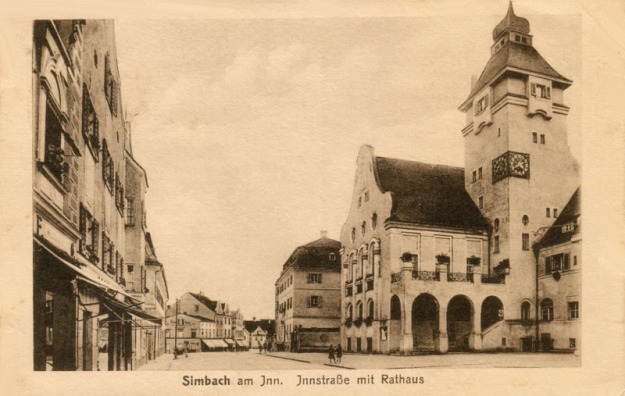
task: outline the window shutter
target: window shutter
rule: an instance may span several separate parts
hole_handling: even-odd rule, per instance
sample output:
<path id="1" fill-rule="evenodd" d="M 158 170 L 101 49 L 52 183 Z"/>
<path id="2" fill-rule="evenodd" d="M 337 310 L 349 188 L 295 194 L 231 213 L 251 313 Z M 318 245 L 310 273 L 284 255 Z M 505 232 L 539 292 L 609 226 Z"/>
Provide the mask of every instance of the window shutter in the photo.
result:
<path id="1" fill-rule="evenodd" d="M 531 95 L 536 96 L 536 85 L 537 84 L 533 83 L 531 85 Z"/>
<path id="2" fill-rule="evenodd" d="M 545 261 L 546 267 L 545 271 L 546 273 L 550 273 L 552 272 L 552 268 L 551 257 L 546 257 Z"/>
<path id="3" fill-rule="evenodd" d="M 323 305 L 323 300 L 322 296 L 319 296 L 318 299 L 318 305 L 317 305 L 320 309 Z"/>
<path id="4" fill-rule="evenodd" d="M 99 237 L 99 223 L 94 218 L 93 223 L 93 246 L 92 246 L 94 254 L 95 254 L 97 258 L 98 255 Z"/>
<path id="5" fill-rule="evenodd" d="M 545 96 L 546 98 L 550 98 L 550 87 L 546 87 L 545 90 Z"/>
<path id="6" fill-rule="evenodd" d="M 564 255 L 564 270 L 567 270 L 567 272 L 570 268 L 570 256 L 568 253 Z"/>

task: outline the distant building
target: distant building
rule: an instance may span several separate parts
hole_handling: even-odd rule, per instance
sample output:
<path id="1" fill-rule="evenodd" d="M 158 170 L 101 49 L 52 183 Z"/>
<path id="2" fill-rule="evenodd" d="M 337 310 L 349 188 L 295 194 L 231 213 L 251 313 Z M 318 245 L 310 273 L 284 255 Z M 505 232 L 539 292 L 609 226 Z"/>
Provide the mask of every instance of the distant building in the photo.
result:
<path id="1" fill-rule="evenodd" d="M 283 266 L 281 274 L 275 283 L 276 303 L 276 341 L 279 347 L 288 350 L 323 350 L 328 348 L 330 344 L 338 345 L 339 339 L 341 290 L 340 286 L 341 266 L 339 250 L 341 246 L 340 242 L 327 238 L 324 231 L 321 238 L 313 242 L 296 248 Z"/>
<path id="2" fill-rule="evenodd" d="M 263 345 L 265 342 L 273 337 L 275 330 L 275 321 L 273 320 L 262 319 L 257 321 L 255 319 L 251 321 L 244 321 L 245 343 L 249 349 L 254 348 L 258 349 L 259 345 Z"/>

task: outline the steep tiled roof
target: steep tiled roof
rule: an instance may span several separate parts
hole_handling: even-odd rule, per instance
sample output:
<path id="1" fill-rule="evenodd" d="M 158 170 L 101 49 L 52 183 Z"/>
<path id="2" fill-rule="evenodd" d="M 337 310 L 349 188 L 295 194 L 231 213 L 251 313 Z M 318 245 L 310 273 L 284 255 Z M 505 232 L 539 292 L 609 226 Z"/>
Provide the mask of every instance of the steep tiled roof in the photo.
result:
<path id="1" fill-rule="evenodd" d="M 466 191 L 464 184 L 464 172 L 463 168 L 440 165 L 436 165 L 410 161 L 380 157 L 376 157 L 375 161 L 379 183 L 384 192 L 391 192 L 393 197 L 393 205 L 390 220 L 427 225 L 484 231 L 488 230 L 488 224 Z"/>
<path id="2" fill-rule="evenodd" d="M 473 87 L 468 98 L 470 98 L 481 90 L 488 84 L 501 72 L 507 67 L 511 67 L 540 74 L 549 77 L 570 82 L 572 81 L 559 74 L 553 67 L 552 68 L 533 46 L 507 41 L 499 51 L 492 55 L 479 78 Z"/>
<path id="3" fill-rule="evenodd" d="M 214 312 L 215 312 L 217 306 L 217 302 L 211 300 L 207 297 L 201 294 L 193 293 L 188 293 L 191 295 L 203 304 L 208 308 Z"/>
<path id="4" fill-rule="evenodd" d="M 341 263 L 339 258 L 339 251 L 341 247 L 341 242 L 324 237 L 297 248 L 293 252 L 283 266 L 283 271 L 290 267 L 301 268 L 323 268 L 340 272 Z M 335 253 L 335 261 L 330 260 L 330 253 Z"/>
<path id="5" fill-rule="evenodd" d="M 557 245 L 568 242 L 577 234 L 579 230 L 578 219 L 581 215 L 580 188 L 578 188 L 553 224 L 538 242 L 537 246 L 542 248 Z M 573 224 L 574 228 L 572 231 L 563 231 L 563 226 L 566 224 Z"/>
<path id="6" fill-rule="evenodd" d="M 148 231 L 145 235 L 145 261 L 148 262 L 158 263 L 158 260 L 156 255 L 155 250 L 151 236 L 151 235 Z"/>

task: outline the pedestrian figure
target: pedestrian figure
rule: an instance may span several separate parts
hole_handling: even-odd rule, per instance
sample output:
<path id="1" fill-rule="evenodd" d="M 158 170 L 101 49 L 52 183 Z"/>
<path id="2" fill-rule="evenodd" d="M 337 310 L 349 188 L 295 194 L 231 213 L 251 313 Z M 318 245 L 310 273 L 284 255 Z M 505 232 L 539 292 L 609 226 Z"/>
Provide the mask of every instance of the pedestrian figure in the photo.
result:
<path id="1" fill-rule="evenodd" d="M 263 350 L 263 345 L 259 342 L 258 341 L 259 354 L 262 354 Z"/>
<path id="2" fill-rule="evenodd" d="M 338 344 L 336 351 L 336 360 L 340 365 L 341 361 L 343 352 L 342 349 L 341 344 Z"/>
<path id="3" fill-rule="evenodd" d="M 328 359 L 329 357 L 330 364 L 334 363 L 336 362 L 335 357 L 335 351 L 333 345 L 330 345 L 329 350 Z"/>
<path id="4" fill-rule="evenodd" d="M 189 347 L 185 346 L 185 351 L 184 349 L 185 357 L 186 359 L 188 356 L 188 348 Z"/>
<path id="5" fill-rule="evenodd" d="M 263 345 L 264 351 L 265 349 L 265 354 L 267 354 L 268 345 L 266 340 Z"/>

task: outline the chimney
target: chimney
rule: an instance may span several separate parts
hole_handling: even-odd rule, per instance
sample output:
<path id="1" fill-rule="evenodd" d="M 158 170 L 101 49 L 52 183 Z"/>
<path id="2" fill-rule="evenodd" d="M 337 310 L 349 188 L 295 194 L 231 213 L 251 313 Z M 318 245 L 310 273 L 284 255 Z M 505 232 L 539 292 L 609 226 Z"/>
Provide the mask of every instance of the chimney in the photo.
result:
<path id="1" fill-rule="evenodd" d="M 473 89 L 477 81 L 478 77 L 477 75 L 473 74 L 471 77 L 471 89 Z"/>
<path id="2" fill-rule="evenodd" d="M 322 230 L 321 233 L 321 238 L 327 238 L 327 232 L 326 230 Z"/>

